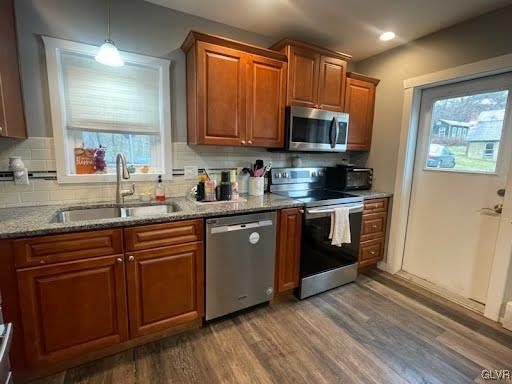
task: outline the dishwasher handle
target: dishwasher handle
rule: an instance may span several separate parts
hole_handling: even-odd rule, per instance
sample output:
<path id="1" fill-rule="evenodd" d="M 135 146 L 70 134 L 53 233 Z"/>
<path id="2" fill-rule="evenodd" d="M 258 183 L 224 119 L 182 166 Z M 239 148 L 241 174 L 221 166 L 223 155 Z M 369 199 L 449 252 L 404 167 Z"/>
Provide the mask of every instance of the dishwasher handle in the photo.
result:
<path id="1" fill-rule="evenodd" d="M 231 232 L 244 230 L 270 226 L 274 225 L 272 220 L 261 220 L 261 221 L 231 225 L 212 227 L 210 233 L 213 234 Z"/>

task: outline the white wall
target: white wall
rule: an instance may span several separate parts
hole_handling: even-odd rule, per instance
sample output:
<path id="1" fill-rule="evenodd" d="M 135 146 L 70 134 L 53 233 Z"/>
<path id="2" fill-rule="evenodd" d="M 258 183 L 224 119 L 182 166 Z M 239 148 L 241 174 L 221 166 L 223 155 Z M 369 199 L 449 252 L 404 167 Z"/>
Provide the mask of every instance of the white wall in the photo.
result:
<path id="1" fill-rule="evenodd" d="M 512 14 L 512 5 L 443 30 L 386 52 L 356 63 L 356 71 L 381 79 L 376 92 L 376 103 L 372 145 L 367 164 L 375 169 L 374 185 L 378 189 L 393 192 L 400 134 L 403 97 L 403 81 L 409 78 L 505 54 L 512 52 L 511 26 Z"/>

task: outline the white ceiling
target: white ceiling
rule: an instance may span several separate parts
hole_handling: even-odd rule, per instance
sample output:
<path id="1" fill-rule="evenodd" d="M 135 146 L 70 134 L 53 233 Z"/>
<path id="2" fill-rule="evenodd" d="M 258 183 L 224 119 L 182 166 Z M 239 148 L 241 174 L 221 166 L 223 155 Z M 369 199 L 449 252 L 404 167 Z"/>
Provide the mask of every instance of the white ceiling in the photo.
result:
<path id="1" fill-rule="evenodd" d="M 467 19 L 512 3 L 512 0 L 214 0 L 145 0 L 150 2 L 267 36 L 277 40 L 284 37 L 299 39 L 318 44 L 353 55 L 356 60 L 362 59 Z M 389 42 L 383 42 L 378 39 L 381 31 L 393 30 L 399 38 Z"/>

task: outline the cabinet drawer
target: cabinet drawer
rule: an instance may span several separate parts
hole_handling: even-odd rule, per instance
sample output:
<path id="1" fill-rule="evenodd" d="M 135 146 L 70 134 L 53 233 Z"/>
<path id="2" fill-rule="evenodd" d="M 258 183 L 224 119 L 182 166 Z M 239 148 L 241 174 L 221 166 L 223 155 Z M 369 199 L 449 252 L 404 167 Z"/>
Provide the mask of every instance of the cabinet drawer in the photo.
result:
<path id="1" fill-rule="evenodd" d="M 382 199 L 378 199 L 366 200 L 364 204 L 364 213 L 367 214 L 379 212 L 387 212 L 388 206 L 388 201 L 387 197 Z"/>
<path id="2" fill-rule="evenodd" d="M 361 243 L 359 255 L 359 266 L 361 267 L 366 265 L 375 263 L 382 260 L 384 255 L 384 246 L 385 240 L 383 237 L 378 239 L 372 240 Z"/>
<path id="3" fill-rule="evenodd" d="M 198 241 L 202 241 L 204 236 L 203 224 L 203 220 L 191 220 L 169 223 L 141 226 L 124 229 L 125 241 L 125 246 L 127 251 L 134 251 L 153 248 Z"/>
<path id="4" fill-rule="evenodd" d="M 381 237 L 385 237 L 387 215 L 384 211 L 380 213 L 368 214 L 363 215 L 362 224 L 361 237 L 361 241 L 364 241 Z"/>
<path id="5" fill-rule="evenodd" d="M 16 267 L 23 267 L 94 257 L 111 255 L 123 253 L 122 238 L 122 232 L 119 230 L 105 230 L 38 237 L 22 239 L 13 241 Z"/>

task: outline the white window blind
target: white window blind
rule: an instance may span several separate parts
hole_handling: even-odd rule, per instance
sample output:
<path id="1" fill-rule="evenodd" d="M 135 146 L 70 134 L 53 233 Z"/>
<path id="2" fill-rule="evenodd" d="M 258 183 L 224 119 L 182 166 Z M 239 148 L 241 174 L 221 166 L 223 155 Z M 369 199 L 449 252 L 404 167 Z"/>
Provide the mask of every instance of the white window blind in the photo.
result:
<path id="1" fill-rule="evenodd" d="M 62 52 L 61 57 L 63 88 L 65 107 L 65 123 L 67 129 L 108 132 L 125 132 L 143 134 L 160 134 L 160 110 L 159 106 L 160 94 L 159 84 L 160 76 L 158 68 L 130 63 L 126 63 L 123 67 L 109 67 L 96 62 L 93 57 L 73 52 Z"/>

